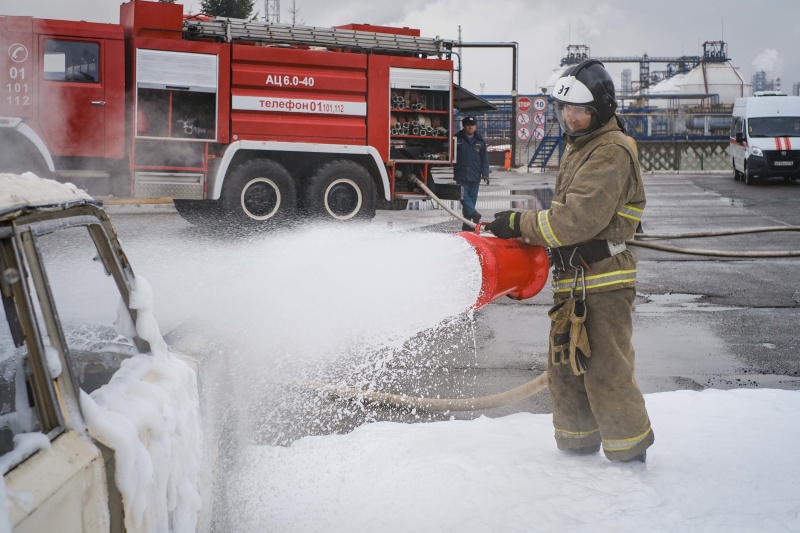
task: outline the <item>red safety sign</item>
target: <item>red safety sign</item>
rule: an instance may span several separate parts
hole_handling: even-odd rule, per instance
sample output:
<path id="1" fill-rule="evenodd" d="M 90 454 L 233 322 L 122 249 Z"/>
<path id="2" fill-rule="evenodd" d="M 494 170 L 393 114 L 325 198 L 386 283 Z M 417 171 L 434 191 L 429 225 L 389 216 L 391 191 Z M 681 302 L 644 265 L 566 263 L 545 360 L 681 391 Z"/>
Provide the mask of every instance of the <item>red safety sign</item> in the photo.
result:
<path id="1" fill-rule="evenodd" d="M 526 127 L 520 127 L 517 131 L 517 135 L 519 139 L 523 140 L 527 140 L 529 138 L 531 134 L 530 130 Z"/>
<path id="2" fill-rule="evenodd" d="M 543 127 L 539 126 L 533 131 L 533 135 L 536 140 L 541 140 L 543 139 L 545 135 L 545 131 Z"/>
<path id="3" fill-rule="evenodd" d="M 533 104 L 532 104 L 534 109 L 538 112 L 543 112 L 547 107 L 547 102 L 546 98 L 542 97 L 538 97 L 534 99 Z"/>
<path id="4" fill-rule="evenodd" d="M 540 125 L 544 125 L 545 123 L 545 116 L 544 112 L 538 112 L 534 114 L 533 119 L 533 123 L 538 126 Z"/>
<path id="5" fill-rule="evenodd" d="M 528 111 L 531 107 L 532 103 L 530 99 L 526 97 L 520 97 L 517 101 L 517 109 L 520 111 L 524 112 Z"/>
<path id="6" fill-rule="evenodd" d="M 517 123 L 524 126 L 529 124 L 531 120 L 530 114 L 522 112 L 517 115 Z"/>

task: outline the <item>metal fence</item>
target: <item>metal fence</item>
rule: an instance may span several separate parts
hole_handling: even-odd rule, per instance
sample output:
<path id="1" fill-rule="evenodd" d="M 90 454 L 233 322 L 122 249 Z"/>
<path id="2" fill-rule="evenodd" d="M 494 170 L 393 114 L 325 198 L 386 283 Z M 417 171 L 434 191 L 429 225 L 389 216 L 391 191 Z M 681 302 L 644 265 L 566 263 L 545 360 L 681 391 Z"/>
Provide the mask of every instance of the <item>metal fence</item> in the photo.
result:
<path id="1" fill-rule="evenodd" d="M 486 140 L 488 151 L 500 151 L 510 148 L 513 133 L 511 125 L 512 115 L 510 106 L 498 106 L 497 110 L 479 113 L 474 115 L 477 121 L 477 132 Z M 461 120 L 464 115 L 455 116 L 456 124 L 453 129 L 456 131 L 461 128 Z"/>
<path id="2" fill-rule="evenodd" d="M 627 129 L 627 133 L 637 141 L 640 164 L 643 171 L 671 170 L 676 171 L 718 171 L 731 169 L 731 157 L 729 151 L 730 106 L 717 105 L 712 107 L 662 109 L 639 107 L 620 108 L 619 113 Z M 561 133 L 552 111 L 552 105 L 548 105 L 546 135 L 545 139 L 538 140 L 531 138 L 523 141 L 516 138 L 510 98 L 490 97 L 490 101 L 498 106 L 497 110 L 475 114 L 478 124 L 478 131 L 485 138 L 489 151 L 505 151 L 515 142 L 517 157 L 514 166 L 526 165 L 530 168 L 541 168 L 554 169 L 558 167 L 560 151 L 553 143 L 558 143 Z M 542 154 L 534 155 L 541 144 L 547 150 L 539 150 Z M 456 119 L 459 126 L 461 117 L 457 115 Z M 547 153 L 553 154 L 547 159 Z"/>
<path id="3" fill-rule="evenodd" d="M 681 142 L 671 141 L 657 142 L 639 142 L 637 146 L 640 165 L 643 171 L 658 171 L 662 170 L 679 171 L 711 171 L 732 170 L 732 157 L 729 150 L 729 142 L 721 142 L 685 141 Z"/>

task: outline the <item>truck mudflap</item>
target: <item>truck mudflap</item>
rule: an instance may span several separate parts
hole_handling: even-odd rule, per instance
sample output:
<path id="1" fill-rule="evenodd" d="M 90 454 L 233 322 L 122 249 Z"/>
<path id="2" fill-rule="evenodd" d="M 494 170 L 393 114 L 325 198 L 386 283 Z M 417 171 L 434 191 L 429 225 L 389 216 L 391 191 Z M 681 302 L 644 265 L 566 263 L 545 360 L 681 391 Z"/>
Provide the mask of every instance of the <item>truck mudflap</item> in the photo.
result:
<path id="1" fill-rule="evenodd" d="M 209 175 L 208 188 L 208 199 L 216 200 L 220 199 L 225 178 L 236 153 L 242 150 L 261 152 L 268 158 L 268 152 L 282 152 L 328 154 L 343 157 L 359 155 L 365 155 L 371 157 L 375 164 L 375 170 L 379 173 L 383 187 L 384 200 L 389 201 L 391 193 L 388 174 L 384 164 L 377 150 L 370 146 L 361 146 L 309 143 L 294 143 L 270 141 L 250 141 L 244 140 L 231 143 L 226 149 L 219 165 L 215 173 Z"/>

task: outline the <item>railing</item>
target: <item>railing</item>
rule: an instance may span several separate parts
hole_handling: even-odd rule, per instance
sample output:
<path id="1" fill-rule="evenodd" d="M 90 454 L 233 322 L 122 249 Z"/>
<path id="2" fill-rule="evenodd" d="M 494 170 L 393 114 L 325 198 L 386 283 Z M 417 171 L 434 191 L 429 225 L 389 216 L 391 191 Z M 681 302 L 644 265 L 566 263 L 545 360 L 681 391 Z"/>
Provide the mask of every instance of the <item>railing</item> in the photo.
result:
<path id="1" fill-rule="evenodd" d="M 715 105 L 677 108 L 628 107 L 617 110 L 624 123 L 628 134 L 636 140 L 639 153 L 640 164 L 643 171 L 671 170 L 676 171 L 716 171 L 731 169 L 731 159 L 728 149 L 732 106 Z M 500 151 L 508 149 L 515 141 L 518 153 L 518 164 L 527 164 L 529 169 L 551 170 L 558 167 L 562 150 L 560 144 L 561 132 L 552 110 L 552 105 L 548 106 L 546 133 L 544 139 L 530 138 L 522 142 L 515 137 L 516 132 L 511 123 L 512 113 L 510 103 L 494 102 L 499 108 L 495 111 L 477 114 L 478 130 L 485 139 L 490 150 Z M 460 124 L 460 116 L 455 119 Z"/>

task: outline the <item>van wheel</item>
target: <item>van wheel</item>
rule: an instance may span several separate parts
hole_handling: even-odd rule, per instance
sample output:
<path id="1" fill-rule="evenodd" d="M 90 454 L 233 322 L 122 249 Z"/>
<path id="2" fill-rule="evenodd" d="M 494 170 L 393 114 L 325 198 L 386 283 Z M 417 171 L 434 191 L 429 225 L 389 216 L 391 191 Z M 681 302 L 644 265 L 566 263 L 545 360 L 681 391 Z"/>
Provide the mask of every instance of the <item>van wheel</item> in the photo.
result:
<path id="1" fill-rule="evenodd" d="M 736 168 L 735 165 L 735 161 L 733 164 L 733 177 L 735 181 L 739 181 L 741 179 L 742 175 Z"/>
<path id="2" fill-rule="evenodd" d="M 295 184 L 291 176 L 282 165 L 268 159 L 254 159 L 244 163 L 234 170 L 225 181 L 220 199 L 228 219 L 240 223 L 264 226 L 287 219 L 295 214 L 296 200 Z"/>
<path id="3" fill-rule="evenodd" d="M 371 218 L 375 217 L 376 201 L 375 187 L 371 176 L 364 167 L 352 161 L 344 160 L 338 160 L 327 164 L 319 168 L 311 178 L 305 192 L 305 204 L 310 214 L 343 221 L 358 218 Z"/>
<path id="4" fill-rule="evenodd" d="M 744 180 L 745 184 L 749 186 L 753 185 L 755 181 L 752 175 L 752 174 L 748 168 L 746 163 L 745 162 L 743 176 L 744 174 Z"/>

